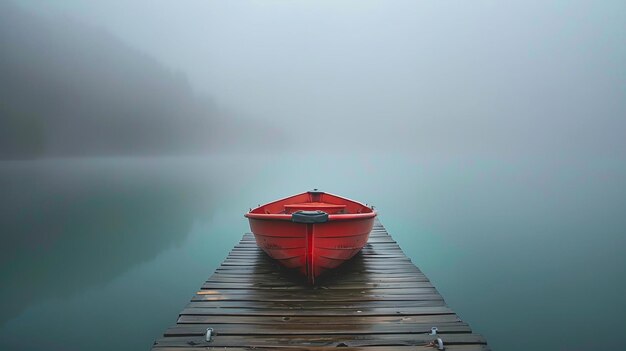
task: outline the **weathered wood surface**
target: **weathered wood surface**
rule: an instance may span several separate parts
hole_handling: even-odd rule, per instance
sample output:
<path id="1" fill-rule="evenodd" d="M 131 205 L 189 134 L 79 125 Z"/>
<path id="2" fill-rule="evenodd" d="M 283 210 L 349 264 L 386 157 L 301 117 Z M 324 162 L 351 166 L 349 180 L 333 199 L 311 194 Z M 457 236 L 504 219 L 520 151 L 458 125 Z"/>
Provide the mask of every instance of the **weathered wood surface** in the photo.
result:
<path id="1" fill-rule="evenodd" d="M 437 337 L 430 335 L 431 327 L 436 327 L 448 351 L 484 351 L 489 349 L 484 338 L 471 330 L 445 303 L 443 299 L 425 276 L 406 256 L 380 223 L 376 223 L 365 248 L 350 261 L 324 277 L 320 277 L 318 286 L 309 287 L 304 278 L 280 266 L 258 248 L 251 234 L 246 234 L 211 277 L 206 281 L 179 316 L 176 324 L 166 330 L 163 337 L 155 341 L 153 351 L 180 351 L 193 349 L 247 350 L 254 349 L 329 350 L 339 346 L 346 350 L 433 350 L 428 344 Z M 211 342 L 204 340 L 207 328 L 214 328 L 214 336 Z"/>

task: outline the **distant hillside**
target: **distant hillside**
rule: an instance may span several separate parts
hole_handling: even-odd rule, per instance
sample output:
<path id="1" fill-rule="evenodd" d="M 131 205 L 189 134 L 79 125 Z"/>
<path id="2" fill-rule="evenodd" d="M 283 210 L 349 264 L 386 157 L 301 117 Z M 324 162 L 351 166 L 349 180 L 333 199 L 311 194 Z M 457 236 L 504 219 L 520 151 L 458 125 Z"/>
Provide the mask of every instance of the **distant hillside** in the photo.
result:
<path id="1" fill-rule="evenodd" d="M 271 135 L 271 140 L 277 140 L 277 132 L 248 121 L 244 123 L 220 114 L 210 101 L 195 96 L 184 75 L 166 68 L 150 57 L 130 47 L 105 31 L 63 17 L 47 18 L 32 14 L 11 3 L 0 0 L 0 158 L 26 158 L 50 156 L 177 154 L 203 152 L 221 147 L 238 147 L 253 143 L 256 135 Z"/>

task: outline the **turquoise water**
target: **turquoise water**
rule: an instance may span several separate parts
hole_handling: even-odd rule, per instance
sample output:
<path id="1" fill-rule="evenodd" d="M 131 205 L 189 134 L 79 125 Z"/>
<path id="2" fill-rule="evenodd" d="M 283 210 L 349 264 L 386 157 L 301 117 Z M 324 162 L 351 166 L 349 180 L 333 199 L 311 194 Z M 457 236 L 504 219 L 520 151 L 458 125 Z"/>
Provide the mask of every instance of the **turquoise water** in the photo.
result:
<path id="1" fill-rule="evenodd" d="M 375 205 L 385 226 L 411 258 L 428 275 L 450 306 L 479 333 L 485 335 L 494 350 L 546 349 L 559 350 L 619 349 L 623 342 L 617 339 L 626 328 L 623 314 L 626 310 L 626 168 L 623 160 L 599 159 L 585 161 L 481 158 L 421 157 L 413 155 L 311 156 L 287 153 L 279 155 L 221 155 L 193 158 L 111 158 L 0 162 L 0 271 L 1 283 L 0 350 L 112 350 L 146 350 L 175 319 L 180 311 L 248 228 L 243 213 L 260 203 L 316 187 Z"/>

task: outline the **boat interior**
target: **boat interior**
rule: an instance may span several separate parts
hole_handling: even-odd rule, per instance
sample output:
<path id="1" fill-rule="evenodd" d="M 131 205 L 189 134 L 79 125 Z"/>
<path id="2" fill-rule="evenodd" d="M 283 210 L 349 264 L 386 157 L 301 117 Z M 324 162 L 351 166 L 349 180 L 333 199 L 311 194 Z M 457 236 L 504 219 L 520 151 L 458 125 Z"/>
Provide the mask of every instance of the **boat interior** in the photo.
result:
<path id="1" fill-rule="evenodd" d="M 308 192 L 292 196 L 263 205 L 251 211 L 253 213 L 278 214 L 292 214 L 299 211 L 322 211 L 328 214 L 344 214 L 371 213 L 373 210 L 365 205 L 358 202 L 327 193 L 315 191 Z"/>

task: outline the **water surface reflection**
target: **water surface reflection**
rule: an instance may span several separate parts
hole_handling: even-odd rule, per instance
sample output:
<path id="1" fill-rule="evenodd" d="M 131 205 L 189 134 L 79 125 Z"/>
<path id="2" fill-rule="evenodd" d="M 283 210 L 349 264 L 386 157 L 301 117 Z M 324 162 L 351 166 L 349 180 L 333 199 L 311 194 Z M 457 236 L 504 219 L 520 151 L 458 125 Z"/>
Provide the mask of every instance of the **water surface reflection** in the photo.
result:
<path id="1" fill-rule="evenodd" d="M 379 209 L 380 219 L 405 252 L 430 279 L 447 302 L 478 333 L 484 334 L 494 348 L 523 349 L 531 345 L 560 346 L 619 346 L 614 337 L 625 327 L 618 312 L 624 309 L 625 282 L 615 277 L 624 276 L 625 256 L 621 252 L 626 240 L 626 166 L 618 159 L 575 160 L 422 157 L 418 155 L 309 155 L 287 154 L 225 155 L 197 158 L 142 159 L 136 158 L 53 160 L 0 163 L 0 277 L 3 283 L 0 289 L 0 350 L 27 350 L 45 347 L 51 350 L 109 349 L 130 350 L 148 348 L 176 318 L 192 296 L 249 228 L 242 215 L 249 207 L 315 187 L 373 204 Z M 526 343 L 511 344 L 520 333 L 533 335 L 538 321 L 559 327 Z M 512 316 L 517 318 L 515 330 L 500 322 Z M 571 335 L 571 330 L 595 330 L 593 339 L 584 333 Z M 100 334 L 115 335 L 104 343 L 94 342 Z"/>

